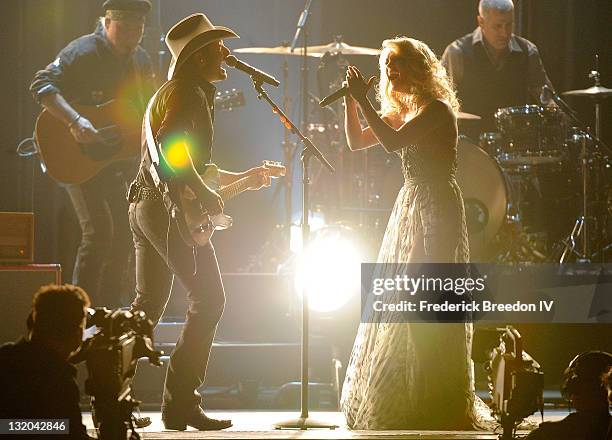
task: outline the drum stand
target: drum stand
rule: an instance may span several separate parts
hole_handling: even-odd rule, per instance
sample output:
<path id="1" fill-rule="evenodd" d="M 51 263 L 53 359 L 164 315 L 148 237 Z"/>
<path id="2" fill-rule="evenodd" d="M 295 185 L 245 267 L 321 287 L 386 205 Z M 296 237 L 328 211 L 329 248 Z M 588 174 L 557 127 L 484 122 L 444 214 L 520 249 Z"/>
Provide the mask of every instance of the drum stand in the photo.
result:
<path id="1" fill-rule="evenodd" d="M 582 190 L 582 213 L 577 219 L 569 236 L 562 241 L 563 249 L 559 262 L 562 264 L 567 262 L 569 256 L 574 254 L 578 263 L 589 263 L 599 256 L 603 262 L 604 256 L 603 252 L 612 246 L 612 243 L 604 248 L 602 242 L 603 236 L 602 229 L 603 219 L 597 219 L 589 215 L 589 201 L 587 197 L 589 170 L 589 155 L 587 149 L 587 139 L 593 139 L 594 145 L 609 149 L 606 144 L 601 141 L 601 126 L 600 111 L 601 99 L 606 95 L 594 95 L 595 103 L 595 137 L 589 130 L 576 116 L 574 111 L 558 96 L 555 101 L 577 126 L 581 127 L 585 134 L 582 138 L 581 152 Z M 589 221 L 598 225 L 595 231 L 599 246 L 598 251 L 592 252 Z M 601 87 L 599 71 L 595 70 L 590 73 L 589 77 L 595 79 L 595 87 Z M 595 170 L 599 172 L 597 168 L 599 159 L 595 158 Z M 577 240 L 581 239 L 581 250 L 578 250 Z"/>
<path id="2" fill-rule="evenodd" d="M 582 213 L 577 219 L 569 236 L 563 241 L 564 245 L 563 251 L 559 260 L 561 264 L 567 262 L 568 257 L 572 254 L 576 254 L 576 261 L 580 263 L 590 263 L 594 255 L 590 251 L 590 247 L 588 221 L 593 219 L 588 217 L 588 201 L 587 197 L 588 181 L 588 170 L 587 138 L 583 135 L 582 139 L 581 152 L 582 192 Z M 577 242 L 580 236 L 582 247 L 582 252 L 577 251 L 578 246 Z"/>

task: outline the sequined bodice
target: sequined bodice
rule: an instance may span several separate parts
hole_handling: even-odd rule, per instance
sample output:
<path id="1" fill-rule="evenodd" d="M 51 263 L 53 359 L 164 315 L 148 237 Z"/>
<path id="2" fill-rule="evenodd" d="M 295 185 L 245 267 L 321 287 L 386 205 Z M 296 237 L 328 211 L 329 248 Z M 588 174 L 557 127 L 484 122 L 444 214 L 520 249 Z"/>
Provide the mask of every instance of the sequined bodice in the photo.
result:
<path id="1" fill-rule="evenodd" d="M 414 144 L 416 145 L 409 145 L 397 151 L 402 163 L 402 170 L 405 181 L 410 179 L 429 180 L 447 180 L 454 176 L 457 168 L 456 145 L 441 147 L 443 146 L 437 145 Z"/>

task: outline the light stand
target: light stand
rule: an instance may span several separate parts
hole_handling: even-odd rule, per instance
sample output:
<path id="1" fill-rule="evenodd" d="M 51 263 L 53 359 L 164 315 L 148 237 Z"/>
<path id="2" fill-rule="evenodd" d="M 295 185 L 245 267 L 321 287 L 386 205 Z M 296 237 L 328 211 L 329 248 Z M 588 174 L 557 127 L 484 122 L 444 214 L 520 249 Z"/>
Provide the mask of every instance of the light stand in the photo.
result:
<path id="1" fill-rule="evenodd" d="M 309 223 L 309 162 L 312 157 L 316 157 L 331 173 L 335 171 L 333 167 L 314 144 L 306 137 L 274 102 L 263 88 L 260 81 L 253 79 L 254 86 L 258 93 L 258 98 L 264 100 L 271 106 L 273 113 L 277 114 L 284 126 L 299 138 L 304 147 L 301 157 L 303 169 L 302 189 L 303 193 L 302 222 L 302 236 L 303 242 L 302 249 L 306 249 L 308 245 L 310 232 Z M 308 297 L 304 287 L 302 294 L 302 327 L 301 350 L 301 412 L 298 418 L 280 422 L 275 424 L 275 429 L 299 429 L 304 430 L 312 428 L 324 428 L 335 429 L 337 425 L 317 421 L 309 417 L 309 370 L 309 316 Z"/>

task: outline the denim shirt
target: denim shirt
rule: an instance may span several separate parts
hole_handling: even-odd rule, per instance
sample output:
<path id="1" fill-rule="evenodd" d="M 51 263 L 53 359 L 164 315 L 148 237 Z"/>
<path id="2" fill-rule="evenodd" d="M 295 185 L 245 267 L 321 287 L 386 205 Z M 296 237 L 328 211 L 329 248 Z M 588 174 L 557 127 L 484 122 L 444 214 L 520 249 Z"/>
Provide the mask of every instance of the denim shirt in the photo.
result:
<path id="1" fill-rule="evenodd" d="M 155 88 L 155 81 L 150 58 L 144 49 L 139 46 L 131 56 L 120 57 L 114 52 L 101 23 L 99 22 L 95 32 L 75 39 L 59 52 L 55 60 L 43 69 L 36 73 L 29 89 L 38 103 L 46 94 L 59 93 L 68 101 L 89 105 L 102 104 L 112 99 L 121 98 L 130 101 L 143 114 L 147 102 Z"/>

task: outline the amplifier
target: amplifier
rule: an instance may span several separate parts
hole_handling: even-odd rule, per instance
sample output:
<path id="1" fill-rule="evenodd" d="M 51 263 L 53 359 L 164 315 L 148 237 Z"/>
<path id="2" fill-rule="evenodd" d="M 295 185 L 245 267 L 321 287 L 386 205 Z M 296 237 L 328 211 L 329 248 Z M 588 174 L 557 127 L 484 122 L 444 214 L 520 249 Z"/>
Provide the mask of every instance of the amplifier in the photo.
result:
<path id="1" fill-rule="evenodd" d="M 57 264 L 33 264 L 31 265 L 0 265 L 0 344 L 15 340 L 26 333 L 26 320 L 31 308 L 33 296 L 40 286 L 52 283 L 61 285 L 61 267 Z"/>
<path id="2" fill-rule="evenodd" d="M 0 263 L 29 263 L 33 262 L 34 242 L 34 214 L 31 212 L 0 212 Z"/>

